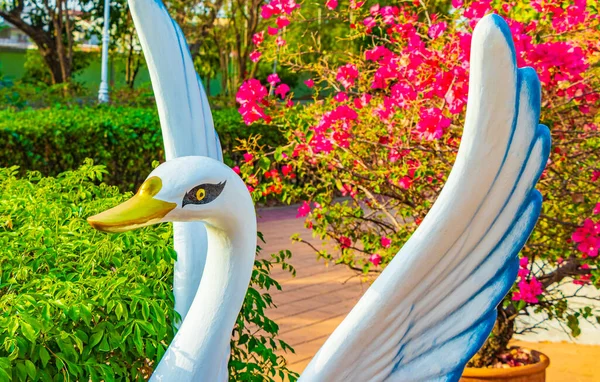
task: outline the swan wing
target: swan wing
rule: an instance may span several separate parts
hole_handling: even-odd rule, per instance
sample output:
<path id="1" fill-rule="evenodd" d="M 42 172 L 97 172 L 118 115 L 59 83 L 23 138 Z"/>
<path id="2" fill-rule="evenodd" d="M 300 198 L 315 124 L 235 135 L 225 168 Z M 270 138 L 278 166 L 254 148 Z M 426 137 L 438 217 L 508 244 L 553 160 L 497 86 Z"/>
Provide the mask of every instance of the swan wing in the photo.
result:
<path id="1" fill-rule="evenodd" d="M 188 46 L 181 29 L 169 15 L 163 3 L 159 0 L 129 0 L 129 5 L 149 71 L 158 109 L 162 130 L 167 160 L 183 156 L 207 156 L 217 160 L 221 158 L 221 149 L 214 125 L 207 97 L 201 81 L 195 70 Z"/>
<path id="2" fill-rule="evenodd" d="M 301 376 L 301 381 L 458 381 L 466 363 L 481 347 L 494 325 L 497 306 L 515 281 L 518 269 L 518 254 L 532 231 L 540 213 L 541 195 L 534 188 L 546 164 L 550 147 L 550 136 L 547 128 L 539 124 L 541 89 L 536 73 L 530 68 L 518 69 L 510 30 L 502 18 L 496 15 L 489 15 L 480 21 L 474 32 L 472 44 L 469 98 L 463 136 L 457 159 L 445 186 L 431 210 L 413 235 L 318 352 Z"/>
<path id="3" fill-rule="evenodd" d="M 214 128 L 214 123 L 207 96 L 201 81 L 195 70 L 188 46 L 181 29 L 169 15 L 163 3 L 159 0 L 129 0 L 129 6 L 149 70 L 160 119 L 164 145 L 167 160 L 184 156 L 206 156 L 222 161 L 223 157 L 219 138 Z M 197 291 L 205 262 L 207 245 L 204 224 L 199 222 L 174 223 L 174 246 L 178 256 L 175 266 L 174 282 L 175 310 L 184 318 Z"/>

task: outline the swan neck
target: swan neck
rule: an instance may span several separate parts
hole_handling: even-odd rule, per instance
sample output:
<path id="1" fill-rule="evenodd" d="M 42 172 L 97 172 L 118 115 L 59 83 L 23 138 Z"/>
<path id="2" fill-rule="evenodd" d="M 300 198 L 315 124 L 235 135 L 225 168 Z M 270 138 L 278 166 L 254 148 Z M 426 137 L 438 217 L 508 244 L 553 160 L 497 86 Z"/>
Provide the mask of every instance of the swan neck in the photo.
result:
<path id="1" fill-rule="evenodd" d="M 239 224 L 229 219 L 226 224 L 220 224 L 221 229 L 212 224 L 206 224 L 208 247 L 206 262 L 199 287 L 184 321 L 152 377 L 156 381 L 224 381 L 228 379 L 227 367 L 231 334 L 247 290 L 253 267 L 256 244 L 256 218 L 252 210 L 252 218 Z"/>

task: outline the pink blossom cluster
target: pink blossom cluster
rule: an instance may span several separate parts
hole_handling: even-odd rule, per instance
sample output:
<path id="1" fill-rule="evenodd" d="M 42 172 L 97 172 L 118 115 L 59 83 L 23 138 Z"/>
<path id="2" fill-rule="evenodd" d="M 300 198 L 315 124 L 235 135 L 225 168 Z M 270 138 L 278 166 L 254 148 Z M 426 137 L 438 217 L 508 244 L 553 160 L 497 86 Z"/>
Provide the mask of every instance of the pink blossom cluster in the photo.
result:
<path id="1" fill-rule="evenodd" d="M 416 134 L 423 139 L 430 140 L 436 140 L 442 137 L 445 131 L 451 125 L 451 119 L 444 116 L 439 108 L 434 107 L 432 108 L 421 108 L 420 115 L 420 119 L 417 125 Z"/>
<path id="2" fill-rule="evenodd" d="M 598 257 L 600 246 L 600 221 L 594 221 L 589 218 L 585 220 L 583 225 L 575 230 L 571 237 L 572 241 L 578 244 L 577 249 L 581 252 L 583 258 L 592 257 Z"/>
<path id="3" fill-rule="evenodd" d="M 270 120 L 264 111 L 264 109 L 261 105 L 265 106 L 266 104 L 265 98 L 267 95 L 267 89 L 257 79 L 249 79 L 241 85 L 236 95 L 236 100 L 240 105 L 239 111 L 245 123 L 249 125 L 254 122 L 261 119 L 268 121 Z"/>
<path id="4" fill-rule="evenodd" d="M 268 19 L 274 16 L 286 15 L 290 15 L 294 10 L 301 6 L 294 1 L 296 0 L 272 0 L 261 8 L 261 18 Z"/>
<path id="5" fill-rule="evenodd" d="M 311 207 L 309 202 L 307 201 L 303 201 L 303 202 L 299 208 L 298 207 L 296 218 L 305 217 L 311 212 Z"/>
<path id="6" fill-rule="evenodd" d="M 543 292 L 543 286 L 535 276 L 528 277 L 530 275 L 528 258 L 524 257 L 520 259 L 520 265 L 518 274 L 520 279 L 517 285 L 519 290 L 513 294 L 512 299 L 514 301 L 523 301 L 527 303 L 534 304 L 539 302 L 538 298 Z"/>
<path id="7" fill-rule="evenodd" d="M 314 154 L 321 153 L 328 153 L 332 151 L 335 143 L 341 147 L 348 147 L 351 136 L 351 128 L 354 122 L 358 120 L 358 115 L 356 111 L 348 105 L 338 105 L 334 110 L 325 112 L 320 119 L 317 125 L 312 128 L 314 134 L 308 145 Z"/>
<path id="8" fill-rule="evenodd" d="M 336 79 L 347 89 L 354 85 L 355 81 L 359 75 L 358 71 L 355 65 L 351 64 L 347 64 L 338 68 Z"/>
<path id="9" fill-rule="evenodd" d="M 576 27 L 584 23 L 589 19 L 590 15 L 586 8 L 587 2 L 586 0 L 570 0 L 566 2 L 563 0 L 531 0 L 531 6 L 538 12 L 551 15 L 552 24 L 556 32 L 560 33 L 571 30 Z"/>

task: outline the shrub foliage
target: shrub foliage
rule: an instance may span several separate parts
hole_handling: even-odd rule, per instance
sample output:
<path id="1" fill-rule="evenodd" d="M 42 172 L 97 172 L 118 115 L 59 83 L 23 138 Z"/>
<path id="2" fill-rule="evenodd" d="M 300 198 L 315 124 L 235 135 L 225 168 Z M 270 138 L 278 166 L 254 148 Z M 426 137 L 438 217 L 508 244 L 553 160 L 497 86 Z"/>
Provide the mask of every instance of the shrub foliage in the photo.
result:
<path id="1" fill-rule="evenodd" d="M 120 193 L 116 187 L 98 183 L 106 173 L 105 168 L 88 161 L 76 171 L 62 173 L 55 178 L 42 177 L 39 172 L 29 172 L 25 178 L 17 178 L 17 167 L 0 169 L 0 242 L 3 249 L 0 256 L 0 381 L 40 380 L 45 381 L 89 380 L 94 381 L 145 380 L 162 356 L 174 334 L 173 324 L 178 318 L 173 309 L 172 272 L 176 254 L 172 248 L 172 227 L 166 224 L 117 235 L 108 235 L 92 230 L 84 218 L 113 206 L 132 195 Z M 274 354 L 277 349 L 292 350 L 286 343 L 275 339 L 279 326 L 265 315 L 265 309 L 274 305 L 267 291 L 281 286 L 268 275 L 274 264 L 294 272 L 286 262 L 290 252 L 282 252 L 269 259 L 257 260 L 249 289 L 232 338 L 230 372 L 233 379 L 256 380 L 271 380 L 276 375 L 294 380 L 296 376 L 287 369 L 283 357 Z"/>
<path id="2" fill-rule="evenodd" d="M 155 109 L 136 107 L 110 106 L 79 106 L 67 107 L 55 106 L 50 108 L 17 110 L 10 108 L 0 112 L 0 166 L 7 167 L 17 165 L 23 169 L 40 171 L 44 175 L 54 176 L 62 172 L 74 169 L 87 158 L 91 158 L 97 163 L 105 165 L 108 171 L 104 180 L 109 184 L 118 186 L 123 190 L 134 190 L 144 179 L 150 165 L 154 159 L 164 157 L 162 138 L 158 116 Z M 216 129 L 219 133 L 224 152 L 225 161 L 229 164 L 240 160 L 239 154 L 234 151 L 238 139 L 247 139 L 251 133 L 262 135 L 261 143 L 274 147 L 283 139 L 279 131 L 260 124 L 249 129 L 243 123 L 237 112 L 231 109 L 221 109 L 213 112 Z"/>

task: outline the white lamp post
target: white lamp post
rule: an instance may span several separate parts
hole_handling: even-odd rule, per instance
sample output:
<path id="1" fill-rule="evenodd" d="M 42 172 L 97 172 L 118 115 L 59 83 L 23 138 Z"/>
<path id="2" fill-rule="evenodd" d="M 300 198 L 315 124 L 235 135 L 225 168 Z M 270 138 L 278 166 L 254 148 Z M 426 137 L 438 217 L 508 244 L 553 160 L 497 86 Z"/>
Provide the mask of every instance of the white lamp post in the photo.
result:
<path id="1" fill-rule="evenodd" d="M 110 22 L 110 0 L 105 0 L 104 19 L 104 23 L 102 41 L 102 57 L 101 78 L 101 82 L 99 90 L 98 98 L 100 103 L 105 103 L 109 101 L 108 69 L 108 53 L 110 38 L 109 32 Z"/>

